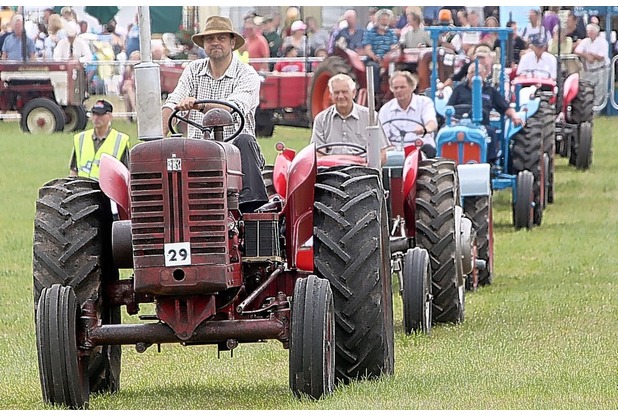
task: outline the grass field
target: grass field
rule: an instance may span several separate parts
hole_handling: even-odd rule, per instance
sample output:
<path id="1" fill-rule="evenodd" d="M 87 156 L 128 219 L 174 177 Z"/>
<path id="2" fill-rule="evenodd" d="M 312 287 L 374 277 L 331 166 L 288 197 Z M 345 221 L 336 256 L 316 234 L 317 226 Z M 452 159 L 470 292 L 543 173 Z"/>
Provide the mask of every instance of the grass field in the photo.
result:
<path id="1" fill-rule="evenodd" d="M 511 224 L 510 198 L 505 191 L 496 195 L 494 209 L 496 235 L 494 284 L 466 297 L 466 320 L 461 326 L 436 326 L 430 336 L 406 336 L 401 326 L 402 310 L 400 297 L 395 295 L 396 341 L 396 375 L 371 382 L 360 382 L 338 388 L 332 396 L 317 402 L 294 400 L 288 389 L 288 355 L 278 342 L 240 346 L 233 355 L 222 353 L 218 360 L 215 346 L 191 347 L 164 344 L 159 354 L 154 346 L 141 355 L 129 346 L 123 347 L 122 386 L 118 394 L 92 396 L 90 409 L 614 409 L 618 408 L 618 191 L 618 150 L 614 129 L 618 130 L 618 119 L 601 118 L 595 121 L 594 163 L 589 172 L 577 172 L 561 158 L 556 169 L 556 202 L 546 210 L 542 226 L 531 231 L 514 231 Z M 47 409 L 41 400 L 35 343 L 31 277 L 33 219 L 38 187 L 46 181 L 67 174 L 71 147 L 70 135 L 34 136 L 19 133 L 17 123 L 0 123 L 0 401 L 0 409 Z M 275 141 L 282 140 L 297 149 L 308 140 L 309 130 L 276 128 L 276 138 L 259 140 L 268 160 L 273 161 Z M 117 127 L 135 136 L 135 125 L 121 122 Z"/>

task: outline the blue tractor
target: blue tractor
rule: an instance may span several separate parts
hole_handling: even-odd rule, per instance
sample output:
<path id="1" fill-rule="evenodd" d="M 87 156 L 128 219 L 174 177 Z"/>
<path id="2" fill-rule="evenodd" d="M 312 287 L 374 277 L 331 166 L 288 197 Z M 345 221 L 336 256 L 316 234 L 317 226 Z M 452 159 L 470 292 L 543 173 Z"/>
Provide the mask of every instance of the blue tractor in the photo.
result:
<path id="1" fill-rule="evenodd" d="M 445 117 L 445 123 L 438 132 L 435 140 L 438 156 L 454 160 L 457 165 L 460 182 L 460 193 L 465 215 L 471 219 L 477 232 L 477 258 L 486 262 L 486 268 L 479 271 L 478 282 L 468 282 L 469 286 L 491 284 L 493 268 L 493 236 L 492 191 L 511 188 L 513 221 L 515 228 L 531 228 L 535 225 L 540 225 L 544 204 L 544 174 L 543 155 L 544 131 L 546 112 L 539 112 L 541 98 L 532 98 L 519 108 L 518 115 L 524 122 L 524 126 L 514 126 L 509 119 L 492 112 L 490 119 L 491 126 L 496 129 L 496 136 L 501 150 L 498 160 L 491 165 L 486 157 L 490 138 L 487 128 L 483 125 L 482 86 L 483 80 L 476 74 L 472 82 L 472 105 L 447 106 L 449 93 L 437 92 L 437 72 L 433 70 L 431 78 L 431 87 L 427 94 L 434 100 L 437 113 Z M 499 93 L 505 94 L 505 80 L 506 48 L 501 48 L 500 66 L 494 66 L 494 76 Z M 471 29 L 428 27 L 434 45 L 439 44 L 439 38 L 443 32 L 469 32 Z M 488 28 L 474 28 L 479 32 L 496 32 L 502 45 L 506 45 L 512 29 Z M 535 119 L 536 114 L 542 115 L 543 121 Z M 479 61 L 473 63 L 478 70 Z M 436 46 L 432 52 L 437 56 Z"/>

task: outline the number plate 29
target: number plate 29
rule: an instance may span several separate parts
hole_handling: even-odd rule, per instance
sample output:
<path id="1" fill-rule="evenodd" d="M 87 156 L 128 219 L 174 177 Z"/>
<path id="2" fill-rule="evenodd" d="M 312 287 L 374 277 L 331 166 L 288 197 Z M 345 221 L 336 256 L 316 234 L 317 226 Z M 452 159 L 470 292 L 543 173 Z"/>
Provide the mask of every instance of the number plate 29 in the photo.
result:
<path id="1" fill-rule="evenodd" d="M 165 264 L 166 267 L 173 267 L 185 265 L 191 265 L 191 251 L 189 242 L 185 242 L 181 243 L 172 243 L 164 244 Z"/>

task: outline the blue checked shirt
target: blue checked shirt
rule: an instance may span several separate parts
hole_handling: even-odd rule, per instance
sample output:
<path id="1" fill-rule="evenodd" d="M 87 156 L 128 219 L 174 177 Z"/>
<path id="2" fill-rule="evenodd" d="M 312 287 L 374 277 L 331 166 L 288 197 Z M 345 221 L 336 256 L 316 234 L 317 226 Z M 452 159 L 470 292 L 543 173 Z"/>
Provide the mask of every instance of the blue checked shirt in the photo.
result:
<path id="1" fill-rule="evenodd" d="M 362 42 L 363 48 L 367 45 L 371 45 L 373 51 L 378 57 L 383 58 L 386 53 L 390 50 L 392 46 L 397 44 L 398 40 L 393 30 L 389 28 L 383 35 L 379 34 L 376 27 L 374 27 L 370 30 L 366 30 L 364 33 Z"/>

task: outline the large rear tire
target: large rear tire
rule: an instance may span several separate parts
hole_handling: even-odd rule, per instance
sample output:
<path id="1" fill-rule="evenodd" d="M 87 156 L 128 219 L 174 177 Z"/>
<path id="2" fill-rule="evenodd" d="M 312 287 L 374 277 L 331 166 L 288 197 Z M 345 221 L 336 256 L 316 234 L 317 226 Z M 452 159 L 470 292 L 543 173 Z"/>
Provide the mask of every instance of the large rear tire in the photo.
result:
<path id="1" fill-rule="evenodd" d="M 446 159 L 428 159 L 419 163 L 417 179 L 416 210 L 416 244 L 420 247 L 426 249 L 430 256 L 432 273 L 433 317 L 434 322 L 449 323 L 459 323 L 463 321 L 464 313 L 463 299 L 459 292 L 464 285 L 459 281 L 456 248 L 456 232 L 455 222 L 456 218 L 455 207 L 459 199 L 459 186 L 454 162 Z"/>
<path id="2" fill-rule="evenodd" d="M 318 174 L 315 187 L 313 247 L 315 272 L 320 277 L 326 278 L 331 283 L 336 314 L 336 379 L 345 382 L 363 377 L 374 378 L 384 374 L 392 374 L 394 369 L 394 342 L 392 292 L 390 276 L 390 253 L 384 191 L 377 171 L 371 168 L 355 166 L 343 167 L 339 166 L 324 170 Z"/>
<path id="3" fill-rule="evenodd" d="M 594 95 L 594 85 L 588 81 L 580 78 L 579 85 L 579 92 L 575 97 L 571 103 L 571 108 L 570 121 L 574 124 L 578 124 L 592 121 L 593 117 Z"/>
<path id="4" fill-rule="evenodd" d="M 584 122 L 579 125 L 579 131 L 577 140 L 575 164 L 576 168 L 583 170 L 589 169 L 592 162 L 592 136 L 593 131 L 591 122 Z"/>
<path id="5" fill-rule="evenodd" d="M 86 110 L 83 105 L 73 105 L 69 106 L 63 106 L 63 110 L 65 114 L 65 119 L 64 132 L 73 132 L 80 131 L 84 130 L 87 124 L 88 120 Z"/>
<path id="6" fill-rule="evenodd" d="M 33 284 L 35 312 L 42 290 L 56 284 L 73 287 L 80 307 L 88 300 L 94 301 L 99 317 L 103 324 L 120 324 L 120 307 L 107 307 L 103 299 L 102 282 L 118 280 L 118 270 L 113 263 L 111 248 L 111 231 L 112 217 L 109 200 L 100 190 L 98 182 L 90 179 L 78 178 L 64 178 L 51 181 L 40 189 L 36 207 L 34 226 L 33 267 Z M 117 392 L 120 382 L 121 349 L 119 345 L 101 347 L 92 352 L 88 365 L 89 386 L 91 392 Z"/>
<path id="7" fill-rule="evenodd" d="M 543 214 L 543 204 L 545 183 L 544 179 L 543 158 L 542 160 L 544 141 L 544 117 L 543 112 L 539 111 L 527 120 L 525 128 L 515 135 L 512 140 L 511 156 L 512 173 L 517 174 L 522 171 L 527 170 L 533 174 L 534 180 L 533 186 L 534 198 L 534 225 L 541 225 Z"/>
<path id="8" fill-rule="evenodd" d="M 493 230 L 493 217 L 491 199 L 491 195 L 484 196 L 464 197 L 464 212 L 471 221 L 476 234 L 477 249 L 475 258 L 486 261 L 486 268 L 478 270 L 478 286 L 490 285 L 493 281 L 493 251 L 494 247 Z"/>
<path id="9" fill-rule="evenodd" d="M 307 278 L 298 279 L 295 286 L 291 314 L 291 332 L 289 352 L 289 378 L 290 388 L 298 398 L 303 394 L 315 399 L 331 394 L 334 388 L 335 380 L 335 316 L 332 292 L 328 281 L 312 275 Z"/>
<path id="10" fill-rule="evenodd" d="M 49 98 L 43 97 L 30 100 L 24 106 L 21 111 L 20 127 L 23 132 L 42 134 L 50 134 L 54 132 L 62 132 L 65 125 L 65 116 L 61 107 L 54 101 Z"/>
<path id="11" fill-rule="evenodd" d="M 80 356 L 77 338 L 80 309 L 74 292 L 71 287 L 55 284 L 51 287 L 43 289 L 38 304 L 38 309 L 36 315 L 36 334 L 40 381 L 43 394 L 44 401 L 51 405 L 63 405 L 74 409 L 87 408 L 90 394 L 87 376 L 87 364 L 88 356 Z"/>

